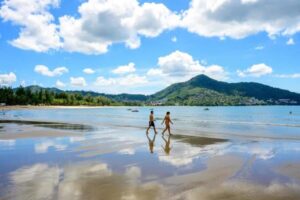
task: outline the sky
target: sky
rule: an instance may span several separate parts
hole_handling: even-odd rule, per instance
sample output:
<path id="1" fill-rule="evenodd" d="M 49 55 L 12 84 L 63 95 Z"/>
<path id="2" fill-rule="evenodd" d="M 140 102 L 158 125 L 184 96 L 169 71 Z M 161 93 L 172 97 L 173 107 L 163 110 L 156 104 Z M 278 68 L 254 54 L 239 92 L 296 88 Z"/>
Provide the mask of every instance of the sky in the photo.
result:
<path id="1" fill-rule="evenodd" d="M 65 90 L 89 90 L 114 94 L 121 93 L 144 94 L 152 94 L 173 83 L 186 81 L 199 74 L 204 74 L 221 81 L 232 82 L 257 82 L 300 93 L 300 33 L 300 0 L 164 0 L 142 1 L 132 0 L 0 0 L 0 85 L 16 87 L 20 86 L 39 85 L 45 87 L 55 87 Z"/>

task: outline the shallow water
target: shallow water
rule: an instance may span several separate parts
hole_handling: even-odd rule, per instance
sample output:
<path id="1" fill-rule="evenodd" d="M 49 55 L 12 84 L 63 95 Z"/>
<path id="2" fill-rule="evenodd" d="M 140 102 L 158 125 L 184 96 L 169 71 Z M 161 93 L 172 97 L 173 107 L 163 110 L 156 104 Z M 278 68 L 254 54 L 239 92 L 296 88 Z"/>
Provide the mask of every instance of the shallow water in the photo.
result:
<path id="1" fill-rule="evenodd" d="M 47 109 L 7 111 L 1 118 L 0 131 L 0 199 L 139 199 L 235 199 L 239 200 L 246 199 L 300 199 L 300 107 L 210 107 L 210 111 L 204 111 L 203 107 L 154 107 L 155 117 L 161 119 L 166 111 L 170 111 L 174 122 L 173 129 L 173 136 L 154 134 L 152 130 L 146 136 L 145 129 L 148 119 L 149 107 L 138 108 L 139 112 L 133 113 L 125 107 L 116 108 L 82 109 Z M 155 123 L 161 133 L 160 119 Z"/>

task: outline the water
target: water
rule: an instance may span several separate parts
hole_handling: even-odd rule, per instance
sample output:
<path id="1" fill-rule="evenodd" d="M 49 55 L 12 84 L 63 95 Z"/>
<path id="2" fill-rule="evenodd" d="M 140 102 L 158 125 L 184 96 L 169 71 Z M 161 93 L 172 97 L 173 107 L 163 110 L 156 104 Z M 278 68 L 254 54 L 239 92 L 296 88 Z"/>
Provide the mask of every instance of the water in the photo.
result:
<path id="1" fill-rule="evenodd" d="M 300 107 L 294 106 L 260 106 L 256 107 L 210 107 L 208 112 L 202 107 L 157 107 L 153 108 L 157 121 L 157 126 L 161 128 L 160 123 L 167 111 L 171 111 L 171 116 L 174 122 L 173 128 L 175 132 L 179 132 L 182 134 L 188 133 L 188 135 L 205 135 L 213 136 L 215 135 L 227 138 L 238 137 L 272 138 L 279 139 L 300 139 L 299 131 L 300 125 Z M 143 128 L 148 125 L 148 117 L 151 107 L 142 107 L 138 108 L 139 112 L 132 112 L 125 107 L 120 108 L 78 109 L 52 109 L 20 110 L 6 112 L 5 119 L 33 120 L 42 121 L 56 121 L 70 123 L 86 124 L 93 126 L 111 126 Z"/>
<path id="2" fill-rule="evenodd" d="M 284 106 L 260 106 L 258 107 L 209 107 L 208 112 L 202 107 L 138 107 L 139 112 L 131 112 L 128 107 L 104 108 L 28 109 L 7 111 L 1 116 L 0 131 L 0 199 L 200 199 L 264 199 L 300 199 L 300 107 Z M 174 124 L 172 128 L 173 136 L 162 136 L 160 133 L 163 127 L 160 123 L 166 111 L 170 111 Z M 149 112 L 153 108 L 159 133 L 155 135 L 151 129 L 149 135 L 145 135 Z"/>

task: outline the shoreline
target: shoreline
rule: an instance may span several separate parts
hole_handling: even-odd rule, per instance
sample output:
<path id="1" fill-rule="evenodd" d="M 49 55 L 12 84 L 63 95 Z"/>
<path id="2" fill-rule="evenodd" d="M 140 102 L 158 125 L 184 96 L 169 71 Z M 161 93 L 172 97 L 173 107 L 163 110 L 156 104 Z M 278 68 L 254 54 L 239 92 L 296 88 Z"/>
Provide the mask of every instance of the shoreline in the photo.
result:
<path id="1" fill-rule="evenodd" d="M 205 108 L 224 107 L 263 107 L 268 106 L 277 107 L 281 107 L 292 106 L 292 107 L 296 106 L 300 106 L 300 105 L 250 105 L 246 106 L 242 105 L 230 106 L 187 106 L 183 105 L 175 106 L 170 105 L 160 106 L 155 105 L 135 106 L 123 106 L 125 105 L 119 106 L 98 106 L 78 105 L 75 106 L 73 105 L 67 106 L 69 105 L 7 105 L 5 106 L 0 106 L 0 111 L 3 110 L 13 110 L 32 109 L 88 109 L 107 108 L 126 108 L 145 107 L 201 107 Z"/>
<path id="2" fill-rule="evenodd" d="M 92 109 L 99 108 L 114 108 L 131 107 L 141 107 L 139 106 L 79 106 L 65 106 L 47 105 L 40 106 L 24 105 L 14 105 L 10 106 L 0 106 L 0 110 L 14 110 L 31 109 L 81 109 L 94 108 Z"/>

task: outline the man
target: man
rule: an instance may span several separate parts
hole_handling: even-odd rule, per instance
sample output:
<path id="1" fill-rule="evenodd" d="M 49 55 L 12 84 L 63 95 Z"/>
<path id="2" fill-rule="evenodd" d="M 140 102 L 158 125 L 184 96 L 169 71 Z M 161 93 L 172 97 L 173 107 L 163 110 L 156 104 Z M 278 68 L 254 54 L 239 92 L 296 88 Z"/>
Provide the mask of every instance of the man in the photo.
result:
<path id="1" fill-rule="evenodd" d="M 152 127 L 154 128 L 155 134 L 157 134 L 157 133 L 154 122 L 155 121 L 154 116 L 154 112 L 152 111 L 150 112 L 149 121 L 149 125 L 146 132 L 148 134 L 149 129 Z"/>

